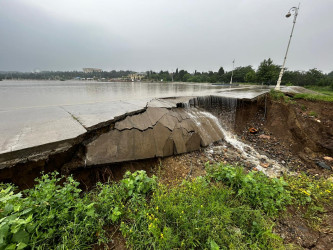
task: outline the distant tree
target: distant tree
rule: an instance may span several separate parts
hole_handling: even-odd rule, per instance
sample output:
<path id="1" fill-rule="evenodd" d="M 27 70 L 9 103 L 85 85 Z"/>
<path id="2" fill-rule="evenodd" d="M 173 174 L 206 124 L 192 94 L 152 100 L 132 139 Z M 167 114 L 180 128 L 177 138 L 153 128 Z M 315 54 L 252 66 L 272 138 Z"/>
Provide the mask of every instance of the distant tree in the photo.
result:
<path id="1" fill-rule="evenodd" d="M 182 81 L 186 81 L 184 78 L 185 75 L 189 73 L 185 70 L 180 70 L 178 74 L 179 76 L 179 80 Z"/>
<path id="2" fill-rule="evenodd" d="M 326 75 L 330 78 L 333 78 L 333 71 L 331 71 L 331 72 Z"/>
<path id="3" fill-rule="evenodd" d="M 221 77 L 222 76 L 225 74 L 224 68 L 222 67 L 221 66 L 217 73 L 217 75 Z"/>
<path id="4" fill-rule="evenodd" d="M 256 73 L 257 79 L 260 82 L 262 82 L 266 84 L 275 84 L 278 79 L 280 68 L 278 65 L 273 64 L 273 62 L 270 58 L 268 59 L 266 61 L 266 59 L 262 62 L 260 64 Z"/>
<path id="5" fill-rule="evenodd" d="M 257 82 L 257 79 L 256 74 L 254 70 L 247 72 L 244 78 L 245 82 L 249 83 L 253 83 Z"/>
<path id="6" fill-rule="evenodd" d="M 250 66 L 243 67 L 239 67 L 235 68 L 233 76 L 233 81 L 236 82 L 246 82 L 245 76 L 246 78 L 247 73 L 252 72 L 250 73 L 254 73 L 254 71 L 252 67 L 252 66 L 248 65 Z"/>

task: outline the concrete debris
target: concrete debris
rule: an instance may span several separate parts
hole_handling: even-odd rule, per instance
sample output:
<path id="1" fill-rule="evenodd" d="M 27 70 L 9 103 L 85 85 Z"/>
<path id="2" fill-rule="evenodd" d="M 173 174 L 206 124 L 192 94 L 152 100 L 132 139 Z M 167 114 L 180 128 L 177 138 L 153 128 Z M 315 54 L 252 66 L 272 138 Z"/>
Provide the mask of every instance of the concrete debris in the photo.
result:
<path id="1" fill-rule="evenodd" d="M 325 163 L 323 162 L 318 162 L 320 161 L 316 162 L 316 165 L 320 167 L 325 169 L 332 170 L 332 168 Z"/>

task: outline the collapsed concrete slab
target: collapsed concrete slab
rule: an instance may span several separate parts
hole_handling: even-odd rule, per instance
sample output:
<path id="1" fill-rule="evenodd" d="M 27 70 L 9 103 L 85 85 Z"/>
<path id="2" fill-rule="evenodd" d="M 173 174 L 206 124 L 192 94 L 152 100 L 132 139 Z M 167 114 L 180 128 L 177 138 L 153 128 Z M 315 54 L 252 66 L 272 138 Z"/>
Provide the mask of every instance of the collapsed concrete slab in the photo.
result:
<path id="1" fill-rule="evenodd" d="M 197 150 L 202 146 L 206 146 L 216 141 L 223 139 L 223 135 L 219 128 L 216 126 L 214 121 L 207 117 L 194 116 L 195 109 L 188 111 L 181 108 L 170 109 L 149 107 L 145 112 L 127 117 L 123 120 L 115 123 L 114 128 L 108 132 L 101 135 L 86 145 L 85 165 L 89 166 L 134 160 L 170 156 L 174 154 L 179 154 Z"/>

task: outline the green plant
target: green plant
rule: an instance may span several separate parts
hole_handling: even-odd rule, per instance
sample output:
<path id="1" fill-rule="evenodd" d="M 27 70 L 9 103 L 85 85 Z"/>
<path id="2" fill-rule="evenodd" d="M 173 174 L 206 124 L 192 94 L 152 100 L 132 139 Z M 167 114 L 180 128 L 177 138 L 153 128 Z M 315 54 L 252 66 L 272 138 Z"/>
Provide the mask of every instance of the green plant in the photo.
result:
<path id="1" fill-rule="evenodd" d="M 314 111 L 310 111 L 309 114 L 309 116 L 317 117 L 319 115 Z"/>
<path id="2" fill-rule="evenodd" d="M 272 99 L 277 101 L 283 99 L 284 99 L 285 96 L 284 93 L 283 93 L 280 91 L 274 90 L 276 89 L 271 89 L 270 91 L 270 95 Z"/>
<path id="3" fill-rule="evenodd" d="M 293 197 L 293 203 L 305 211 L 303 216 L 308 220 L 309 224 L 313 227 L 318 227 L 322 220 L 322 215 L 325 210 L 325 206 L 328 204 L 332 204 L 333 200 L 333 183 L 330 179 L 318 178 L 311 176 L 309 176 L 304 173 L 297 176 L 287 176 L 288 187 Z"/>
<path id="4" fill-rule="evenodd" d="M 216 181 L 221 181 L 225 184 L 230 187 L 236 192 L 237 196 L 245 200 L 255 209 L 261 209 L 269 215 L 273 216 L 277 215 L 280 211 L 285 209 L 286 205 L 291 204 L 291 197 L 290 193 L 286 188 L 288 185 L 281 176 L 279 179 L 275 178 L 268 178 L 263 173 L 254 171 L 245 174 L 243 167 L 235 167 L 219 163 L 212 165 L 206 164 L 207 174 L 208 177 Z"/>
<path id="5" fill-rule="evenodd" d="M 128 192 L 128 195 L 132 195 L 133 193 L 140 194 L 146 194 L 156 186 L 156 175 L 151 178 L 149 178 L 144 170 L 140 170 L 142 171 L 137 171 L 133 173 L 132 173 L 128 171 L 125 173 L 124 178 L 121 182 L 122 185 L 124 185 Z"/>
<path id="6" fill-rule="evenodd" d="M 262 248 L 278 248 L 282 246 L 282 241 L 278 236 L 272 233 L 272 223 L 268 217 L 266 217 L 260 209 L 255 209 L 249 204 L 247 199 L 240 199 L 232 188 L 225 187 L 222 183 L 212 183 L 206 178 L 199 177 L 193 181 L 183 181 L 182 185 L 171 188 L 169 186 L 160 184 L 155 190 L 152 196 L 149 200 L 145 200 L 131 205 L 126 220 L 121 223 L 121 230 L 126 238 L 129 245 L 136 249 L 210 249 L 228 248 L 235 249 Z"/>
<path id="7" fill-rule="evenodd" d="M 24 204 L 25 199 L 23 198 L 21 193 L 15 193 L 14 186 L 6 184 L 8 185 L 1 184 L 0 187 L 0 249 L 22 249 L 29 245 L 30 239 L 30 232 L 34 229 L 31 212 L 32 208 L 30 208 Z"/>

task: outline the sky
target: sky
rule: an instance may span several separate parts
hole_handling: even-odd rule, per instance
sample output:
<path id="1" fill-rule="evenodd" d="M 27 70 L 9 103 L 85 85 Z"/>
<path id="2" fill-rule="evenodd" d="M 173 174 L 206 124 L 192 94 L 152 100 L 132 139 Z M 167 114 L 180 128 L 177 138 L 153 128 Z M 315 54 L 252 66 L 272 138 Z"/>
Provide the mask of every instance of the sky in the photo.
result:
<path id="1" fill-rule="evenodd" d="M 232 62 L 235 58 L 235 67 L 251 65 L 255 68 L 265 59 L 271 58 L 275 64 L 282 65 L 293 22 L 293 16 L 287 19 L 285 15 L 291 7 L 298 6 L 299 1 L 285 0 L 116 0 L 0 0 L 0 71 L 67 70 L 81 70 L 85 67 L 101 68 L 106 71 L 113 70 L 155 71 L 164 70 L 173 71 L 177 68 L 191 71 L 217 71 L 221 66 L 228 71 L 232 69 Z M 316 68 L 328 73 L 333 70 L 333 0 L 302 0 L 300 4 L 299 12 L 286 63 L 287 68 L 293 70 L 305 70 Z"/>

